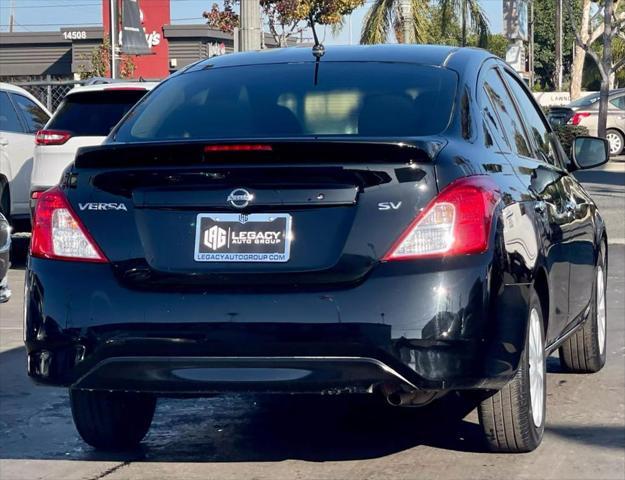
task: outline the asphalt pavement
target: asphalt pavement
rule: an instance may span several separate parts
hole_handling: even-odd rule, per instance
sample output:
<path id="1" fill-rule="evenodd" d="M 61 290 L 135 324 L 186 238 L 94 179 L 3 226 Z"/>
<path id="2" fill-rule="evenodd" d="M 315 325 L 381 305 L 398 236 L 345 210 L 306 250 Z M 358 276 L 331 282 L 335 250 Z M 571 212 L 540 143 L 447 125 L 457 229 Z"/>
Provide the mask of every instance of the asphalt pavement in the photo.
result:
<path id="1" fill-rule="evenodd" d="M 18 256 L 9 277 L 15 295 L 9 303 L 0 306 L 0 480 L 29 479 L 97 480 L 140 479 L 375 479 L 625 479 L 625 161 L 624 157 L 603 168 L 578 174 L 599 205 L 610 235 L 608 293 L 608 356 L 606 368 L 593 376 L 561 373 L 557 358 L 549 358 L 547 422 L 543 445 L 531 454 L 505 455 L 487 453 L 481 443 L 476 415 L 470 404 L 454 397 L 431 409 L 385 409 L 368 397 L 222 396 L 205 399 L 160 399 L 153 426 L 140 450 L 126 454 L 98 453 L 80 440 L 72 424 L 66 390 L 33 385 L 25 374 L 25 351 L 22 345 L 22 298 L 25 238 L 16 238 Z"/>

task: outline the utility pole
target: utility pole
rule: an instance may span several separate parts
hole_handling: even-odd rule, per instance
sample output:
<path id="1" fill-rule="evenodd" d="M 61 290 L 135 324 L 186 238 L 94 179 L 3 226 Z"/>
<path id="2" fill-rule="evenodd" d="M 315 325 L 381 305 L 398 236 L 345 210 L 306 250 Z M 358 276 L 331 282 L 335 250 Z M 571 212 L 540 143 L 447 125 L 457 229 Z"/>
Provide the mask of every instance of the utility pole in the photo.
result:
<path id="1" fill-rule="evenodd" d="M 555 13 L 556 31 L 555 47 L 556 67 L 556 87 L 557 91 L 562 91 L 563 62 L 563 54 L 562 50 L 563 38 L 562 6 L 562 0 L 556 0 L 556 9 Z"/>
<path id="2" fill-rule="evenodd" d="M 402 25 L 403 43 L 412 43 L 412 24 L 413 18 L 411 0 L 401 0 L 400 6 L 402 18 Z"/>
<path id="3" fill-rule="evenodd" d="M 533 89 L 534 84 L 535 80 L 534 69 L 534 53 L 535 49 L 534 40 L 535 25 L 534 14 L 534 5 L 533 0 L 530 0 L 528 5 L 529 13 L 528 37 L 529 41 L 528 55 L 529 85 L 530 89 Z"/>
<path id="4" fill-rule="evenodd" d="M 466 0 L 462 0 L 462 4 L 461 6 L 462 10 L 461 17 L 462 32 L 461 47 L 465 47 L 467 43 L 467 8 L 467 2 Z"/>
<path id="5" fill-rule="evenodd" d="M 349 45 L 352 45 L 352 15 L 351 12 L 348 16 L 348 29 L 349 41 Z"/>
<path id="6" fill-rule="evenodd" d="M 9 24 L 9 32 L 13 32 L 14 28 L 15 9 L 15 5 L 14 0 L 11 1 L 11 6 Z"/>
<path id="7" fill-rule="evenodd" d="M 614 11 L 614 0 L 604 0 L 604 30 L 603 37 L 604 39 L 602 65 L 599 107 L 598 128 L 598 136 L 604 138 L 606 134 L 609 88 L 609 80 L 612 64 L 612 18 Z"/>
<path id="8" fill-rule="evenodd" d="M 258 0 L 241 0 L 240 5 L 240 43 L 239 41 L 240 51 L 251 51 L 260 49 L 261 32 L 260 25 L 260 5 Z"/>
<path id="9" fill-rule="evenodd" d="M 118 4 L 117 0 L 110 0 L 109 6 L 110 28 L 110 44 L 111 48 L 110 55 L 110 75 L 112 79 L 118 78 L 117 46 L 118 40 Z"/>

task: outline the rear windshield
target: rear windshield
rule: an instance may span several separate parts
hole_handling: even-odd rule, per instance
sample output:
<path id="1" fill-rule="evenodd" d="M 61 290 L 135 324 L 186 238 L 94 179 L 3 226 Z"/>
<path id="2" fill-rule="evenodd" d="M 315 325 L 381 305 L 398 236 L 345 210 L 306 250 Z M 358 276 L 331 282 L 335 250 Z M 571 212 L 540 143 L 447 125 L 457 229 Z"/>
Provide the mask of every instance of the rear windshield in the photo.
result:
<path id="1" fill-rule="evenodd" d="M 583 107 L 591 105 L 599 99 L 599 93 L 592 93 L 594 94 L 587 95 L 569 103 L 568 107 Z"/>
<path id="2" fill-rule="evenodd" d="M 428 135 L 441 132 L 448 125 L 454 101 L 457 81 L 456 74 L 443 68 L 393 63 L 333 62 L 320 61 L 317 70 L 314 63 L 258 65 L 209 69 L 178 75 L 165 82 L 140 104 L 118 128 L 114 140 L 124 142 L 196 139 L 349 136 L 391 137 Z"/>
<path id="3" fill-rule="evenodd" d="M 64 130 L 72 132 L 74 136 L 107 136 L 112 129 L 137 101 L 145 95 L 146 90 L 108 90 L 70 94 L 63 101 L 58 108 L 47 128 L 49 129 Z"/>

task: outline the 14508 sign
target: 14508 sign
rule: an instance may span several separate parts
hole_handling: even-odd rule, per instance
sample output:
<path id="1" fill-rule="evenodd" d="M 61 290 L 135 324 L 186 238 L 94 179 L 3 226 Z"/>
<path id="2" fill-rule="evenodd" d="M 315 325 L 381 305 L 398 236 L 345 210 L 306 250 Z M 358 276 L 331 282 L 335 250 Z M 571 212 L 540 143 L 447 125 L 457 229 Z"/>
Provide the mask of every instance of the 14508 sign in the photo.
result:
<path id="1" fill-rule="evenodd" d="M 62 32 L 64 39 L 69 40 L 76 40 L 87 39 L 87 32 L 83 30 L 79 30 L 77 31 L 66 31 Z"/>

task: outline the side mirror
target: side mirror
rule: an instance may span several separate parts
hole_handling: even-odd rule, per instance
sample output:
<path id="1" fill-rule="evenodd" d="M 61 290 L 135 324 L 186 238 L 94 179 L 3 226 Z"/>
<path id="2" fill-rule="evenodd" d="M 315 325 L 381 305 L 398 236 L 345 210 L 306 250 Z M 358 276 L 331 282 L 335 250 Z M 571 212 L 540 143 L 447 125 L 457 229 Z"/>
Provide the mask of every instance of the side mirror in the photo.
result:
<path id="1" fill-rule="evenodd" d="M 572 147 L 572 155 L 573 165 L 575 170 L 588 169 L 595 168 L 608 162 L 609 158 L 609 145 L 607 140 L 601 138 L 588 136 L 579 136 L 574 139 Z"/>

